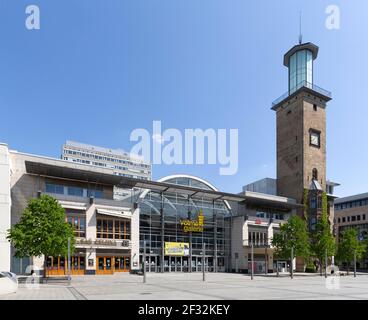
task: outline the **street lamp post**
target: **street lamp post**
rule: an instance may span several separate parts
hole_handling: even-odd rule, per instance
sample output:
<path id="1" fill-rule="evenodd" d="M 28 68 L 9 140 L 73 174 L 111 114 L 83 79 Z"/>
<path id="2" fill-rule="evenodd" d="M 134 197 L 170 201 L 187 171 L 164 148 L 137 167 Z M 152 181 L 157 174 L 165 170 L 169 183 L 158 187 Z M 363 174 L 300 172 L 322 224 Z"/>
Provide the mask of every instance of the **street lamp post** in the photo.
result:
<path id="1" fill-rule="evenodd" d="M 68 241 L 68 283 L 70 286 L 71 282 L 71 253 L 70 255 L 71 247 L 71 239 L 69 236 Z"/>
<path id="2" fill-rule="evenodd" d="M 144 240 L 144 246 L 143 244 L 144 249 L 143 254 L 143 264 L 142 262 L 143 268 L 143 283 L 146 283 L 146 240 Z"/>
<path id="3" fill-rule="evenodd" d="M 327 252 L 327 247 L 325 250 L 325 278 L 327 278 L 327 262 L 328 264 L 327 259 L 328 261 Z"/>
<path id="4" fill-rule="evenodd" d="M 293 278 L 293 266 L 294 252 L 293 253 L 294 249 L 295 248 L 291 247 L 291 255 L 290 270 L 290 275 L 292 280 Z"/>
<path id="5" fill-rule="evenodd" d="M 203 250 L 202 265 L 202 271 L 203 279 L 201 280 L 205 281 L 205 244 L 203 241 L 203 247 L 202 252 Z"/>
<path id="6" fill-rule="evenodd" d="M 251 246 L 251 280 L 253 280 L 254 276 L 254 246 L 252 241 Z"/>

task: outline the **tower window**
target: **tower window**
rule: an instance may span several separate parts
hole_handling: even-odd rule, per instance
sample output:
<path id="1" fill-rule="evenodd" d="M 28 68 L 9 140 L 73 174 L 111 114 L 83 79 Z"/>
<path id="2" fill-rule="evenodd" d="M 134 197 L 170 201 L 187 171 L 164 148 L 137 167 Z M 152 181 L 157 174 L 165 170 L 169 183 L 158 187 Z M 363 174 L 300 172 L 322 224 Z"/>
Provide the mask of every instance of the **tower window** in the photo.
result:
<path id="1" fill-rule="evenodd" d="M 312 180 L 318 180 L 318 171 L 315 167 L 312 171 Z"/>
<path id="2" fill-rule="evenodd" d="M 313 110 L 316 111 L 317 111 L 317 105 L 315 103 L 313 106 Z"/>

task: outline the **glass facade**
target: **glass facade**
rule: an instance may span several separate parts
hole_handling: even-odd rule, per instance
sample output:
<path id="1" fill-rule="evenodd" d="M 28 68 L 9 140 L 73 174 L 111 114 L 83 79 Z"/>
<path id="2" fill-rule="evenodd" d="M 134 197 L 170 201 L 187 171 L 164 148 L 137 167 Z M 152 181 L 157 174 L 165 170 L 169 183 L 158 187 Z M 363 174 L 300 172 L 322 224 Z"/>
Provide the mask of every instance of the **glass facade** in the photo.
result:
<path id="1" fill-rule="evenodd" d="M 289 70 L 289 94 L 293 93 L 303 86 L 312 86 L 313 82 L 313 53 L 309 50 L 302 50 L 297 52 L 290 57 Z"/>
<path id="2" fill-rule="evenodd" d="M 175 193 L 166 193 L 148 192 L 140 202 L 140 246 L 141 262 L 145 239 L 146 245 L 146 269 L 151 272 L 174 271 L 200 271 L 203 265 L 202 256 L 203 242 L 206 246 L 205 253 L 207 271 L 225 271 L 228 261 L 230 249 L 229 229 L 230 225 L 228 221 L 231 216 L 230 210 L 224 201 L 213 200 L 193 196 L 192 198 L 185 194 Z M 212 189 L 209 185 L 193 178 L 180 177 L 165 180 L 166 183 L 178 184 L 207 190 Z M 165 242 L 184 243 L 189 243 L 189 251 L 186 255 L 178 256 L 165 255 Z M 198 221 L 200 215 L 204 216 L 203 232 L 184 232 L 184 227 L 181 223 L 182 220 Z"/>

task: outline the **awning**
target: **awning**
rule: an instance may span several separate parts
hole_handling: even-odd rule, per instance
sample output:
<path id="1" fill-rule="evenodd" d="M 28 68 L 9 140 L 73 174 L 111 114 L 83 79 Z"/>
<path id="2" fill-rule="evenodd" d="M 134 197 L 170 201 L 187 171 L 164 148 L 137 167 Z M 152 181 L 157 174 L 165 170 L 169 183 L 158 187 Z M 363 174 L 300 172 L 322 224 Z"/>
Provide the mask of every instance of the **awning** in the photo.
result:
<path id="1" fill-rule="evenodd" d="M 86 211 L 87 209 L 87 207 L 83 204 L 73 203 L 61 201 L 59 200 L 60 205 L 64 208 L 68 209 L 72 209 Z"/>
<path id="2" fill-rule="evenodd" d="M 100 214 L 105 215 L 112 216 L 120 218 L 131 218 L 132 214 L 130 211 L 121 211 L 109 209 L 105 209 L 97 208 L 97 213 Z"/>

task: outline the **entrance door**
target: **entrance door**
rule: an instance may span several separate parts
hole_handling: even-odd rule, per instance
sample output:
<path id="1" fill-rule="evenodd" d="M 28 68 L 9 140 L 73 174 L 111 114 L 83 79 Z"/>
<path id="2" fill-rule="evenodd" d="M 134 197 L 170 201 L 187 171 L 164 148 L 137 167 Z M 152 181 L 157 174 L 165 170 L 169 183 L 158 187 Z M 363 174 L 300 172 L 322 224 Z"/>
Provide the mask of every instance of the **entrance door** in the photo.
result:
<path id="1" fill-rule="evenodd" d="M 168 272 L 170 271 L 169 258 L 170 257 L 166 256 L 164 258 L 164 272 Z"/>
<path id="2" fill-rule="evenodd" d="M 181 272 L 182 270 L 182 257 L 176 257 L 176 270 L 177 272 Z"/>
<path id="3" fill-rule="evenodd" d="M 196 257 L 197 261 L 197 266 L 196 270 L 197 272 L 201 272 L 202 270 L 202 257 Z"/>
<path id="4" fill-rule="evenodd" d="M 85 273 L 85 257 L 81 256 L 75 256 L 71 257 L 71 274 L 76 275 L 84 275 Z"/>
<path id="5" fill-rule="evenodd" d="M 184 272 L 188 272 L 189 270 L 189 262 L 188 257 L 183 257 L 183 261 L 182 270 Z"/>
<path id="6" fill-rule="evenodd" d="M 52 276 L 62 276 L 67 274 L 66 271 L 66 265 L 65 261 L 66 261 L 65 257 L 48 257 L 47 260 L 47 275 Z"/>
<path id="7" fill-rule="evenodd" d="M 196 272 L 197 270 L 197 261 L 196 257 L 192 257 L 191 268 L 192 268 L 192 272 Z"/>
<path id="8" fill-rule="evenodd" d="M 175 272 L 176 270 L 175 271 L 176 263 L 176 258 L 174 257 L 170 257 L 170 270 L 171 272 Z"/>
<path id="9" fill-rule="evenodd" d="M 114 260 L 114 271 L 117 272 L 129 272 L 130 270 L 130 257 L 116 257 L 115 255 Z"/>
<path id="10" fill-rule="evenodd" d="M 218 259 L 217 257 L 217 271 L 220 272 L 225 272 L 225 259 L 223 257 L 219 257 Z"/>
<path id="11" fill-rule="evenodd" d="M 157 272 L 158 270 L 157 271 L 158 265 L 158 257 L 156 256 L 150 256 L 149 265 L 149 272 Z"/>
<path id="12" fill-rule="evenodd" d="M 112 263 L 113 258 L 111 257 L 97 257 L 97 268 L 96 273 L 99 274 L 113 274 L 113 270 Z"/>

